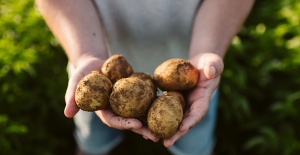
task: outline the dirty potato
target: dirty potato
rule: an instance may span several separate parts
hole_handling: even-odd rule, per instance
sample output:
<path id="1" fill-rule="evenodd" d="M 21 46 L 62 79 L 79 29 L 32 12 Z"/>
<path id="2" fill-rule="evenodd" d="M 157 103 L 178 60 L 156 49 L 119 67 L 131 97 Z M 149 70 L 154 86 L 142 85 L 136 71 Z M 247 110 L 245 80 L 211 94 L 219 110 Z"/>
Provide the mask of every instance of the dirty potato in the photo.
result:
<path id="1" fill-rule="evenodd" d="M 114 83 L 118 80 L 122 78 L 124 78 L 128 77 L 133 73 L 133 69 L 132 67 L 125 58 L 121 55 L 116 54 L 108 58 L 103 64 L 101 68 L 101 72 L 109 78 L 112 83 Z"/>
<path id="2" fill-rule="evenodd" d="M 183 111 L 184 113 L 186 106 L 186 104 L 182 93 L 174 91 L 166 91 L 162 93 L 164 94 L 163 95 L 167 96 L 171 96 L 175 98 L 175 100 L 180 101 Z"/>
<path id="3" fill-rule="evenodd" d="M 81 110 L 88 111 L 95 111 L 108 108 L 109 106 L 109 96 L 112 90 L 112 84 L 110 80 L 104 75 L 97 71 L 92 71 L 92 72 L 81 79 L 78 84 L 76 89 L 75 96 L 75 101 L 77 105 Z"/>
<path id="4" fill-rule="evenodd" d="M 150 74 L 149 74 L 142 72 L 136 72 L 132 74 L 131 77 L 136 77 L 141 79 L 147 83 L 152 89 L 155 95 L 156 95 L 157 91 L 157 89 L 156 85 L 155 85 L 153 80 Z"/>
<path id="5" fill-rule="evenodd" d="M 110 100 L 110 104 L 113 112 L 120 116 L 124 117 L 133 118 L 140 118 L 146 116 L 149 108 L 154 99 L 155 95 L 152 89 L 146 82 L 139 78 L 135 77 L 129 77 L 127 78 L 123 78 L 119 80 L 114 84 L 112 94 L 111 92 Z"/>
<path id="6" fill-rule="evenodd" d="M 169 138 L 176 134 L 183 118 L 183 109 L 184 101 L 183 97 L 180 93 L 176 92 L 163 92 L 163 95 L 155 99 L 149 110 L 147 118 L 148 127 L 150 131 L 161 138 Z"/>
<path id="7" fill-rule="evenodd" d="M 167 60 L 161 64 L 155 69 L 153 78 L 154 80 L 157 84 L 160 89 L 167 91 L 177 91 L 186 90 L 192 88 L 197 84 L 199 76 L 198 70 L 189 62 L 183 59 L 175 58 L 177 59 L 171 59 Z"/>

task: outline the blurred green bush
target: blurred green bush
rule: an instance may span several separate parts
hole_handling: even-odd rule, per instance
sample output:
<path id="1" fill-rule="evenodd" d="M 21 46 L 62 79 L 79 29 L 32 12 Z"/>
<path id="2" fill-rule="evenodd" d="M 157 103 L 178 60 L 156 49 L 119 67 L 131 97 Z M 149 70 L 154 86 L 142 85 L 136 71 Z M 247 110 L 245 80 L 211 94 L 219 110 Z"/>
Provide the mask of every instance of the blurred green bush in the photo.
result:
<path id="1" fill-rule="evenodd" d="M 1 0 L 0 3 L 0 154 L 5 155 L 24 155 L 22 154 L 39 155 L 57 154 L 60 152 L 63 154 L 71 154 L 64 152 L 69 152 L 71 147 L 73 147 L 72 134 L 72 120 L 65 118 L 63 113 L 64 105 L 64 95 L 67 82 L 67 75 L 65 69 L 67 61 L 62 49 L 50 32 L 48 28 L 36 9 L 32 0 L 27 1 Z"/>
<path id="2" fill-rule="evenodd" d="M 219 154 L 238 155 L 268 154 L 277 155 L 295 155 L 300 153 L 300 66 L 300 4 L 298 0 L 266 0 L 262 1 L 257 1 L 251 14 L 238 36 L 235 37 L 231 46 L 225 59 L 225 67 L 221 84 L 221 98 L 219 112 L 217 131 L 217 137 L 218 141 L 216 150 Z"/>
<path id="3" fill-rule="evenodd" d="M 296 0 L 265 0 L 257 1 L 251 14 L 241 31 L 233 40 L 232 44 L 225 58 L 225 68 L 220 87 L 221 93 L 217 129 L 216 128 L 217 138 L 216 154 L 225 155 L 262 155 L 266 154 L 279 155 L 295 155 L 300 153 L 300 71 L 300 30 L 299 26 L 300 18 L 300 3 Z M 0 0 L 0 7 L 0 146 L 0 154 L 10 154 L 19 155 L 28 154 L 32 155 L 71 154 L 74 149 L 74 141 L 72 135 L 73 124 L 71 119 L 65 118 L 63 114 L 64 104 L 64 95 L 67 84 L 67 75 L 65 70 L 67 59 L 62 49 L 51 33 L 38 12 L 34 6 L 33 0 L 22 1 L 8 0 Z"/>

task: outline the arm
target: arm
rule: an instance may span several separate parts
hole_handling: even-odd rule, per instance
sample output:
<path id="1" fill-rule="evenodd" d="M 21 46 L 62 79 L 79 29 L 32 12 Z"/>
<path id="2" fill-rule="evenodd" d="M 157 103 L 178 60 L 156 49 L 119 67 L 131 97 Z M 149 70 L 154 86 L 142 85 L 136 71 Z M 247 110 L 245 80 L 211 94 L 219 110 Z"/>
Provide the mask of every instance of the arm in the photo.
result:
<path id="1" fill-rule="evenodd" d="M 250 11 L 255 0 L 203 0 L 203 2 L 199 9 L 197 14 L 195 18 L 194 25 L 193 34 L 191 39 L 190 50 L 190 58 L 191 58 L 200 53 L 207 52 L 212 52 L 222 57 L 224 57 L 227 49 L 230 44 L 232 39 L 239 31 Z"/>
<path id="2" fill-rule="evenodd" d="M 187 133 L 189 129 L 195 126 L 205 115 L 209 106 L 210 97 L 219 84 L 220 76 L 223 71 L 223 58 L 229 45 L 230 45 L 232 39 L 239 31 L 250 11 L 255 0 L 204 0 L 197 13 L 195 18 L 193 32 L 190 45 L 189 60 L 193 65 L 197 67 L 200 73 L 200 78 L 197 85 L 188 96 L 188 103 L 189 107 L 186 113 L 179 130 L 174 136 L 164 141 L 164 145 L 168 147 L 172 146 L 177 140 Z"/>
<path id="3" fill-rule="evenodd" d="M 100 58 L 104 61 L 108 57 L 103 38 L 103 34 L 100 21 L 97 15 L 97 11 L 91 0 L 84 1 L 80 0 L 37 0 L 36 3 L 38 8 L 42 14 L 47 24 L 64 49 L 69 59 L 75 68 L 77 67 L 80 62 L 80 58 L 85 57 L 91 57 Z"/>
<path id="4" fill-rule="evenodd" d="M 95 68 L 90 67 L 89 69 L 85 70 L 82 69 L 78 70 L 76 69 L 84 64 L 86 65 L 90 63 L 94 64 L 99 63 L 97 66 L 102 64 L 101 60 L 105 60 L 108 56 L 104 45 L 105 45 L 102 36 L 101 26 L 99 21 L 97 16 L 96 11 L 91 1 L 73 0 L 37 0 L 36 2 L 37 6 L 44 18 L 47 24 L 64 49 L 70 61 L 75 68 L 76 72 L 80 72 L 79 75 L 85 75 Z M 68 90 L 66 94 L 66 102 L 65 115 L 68 117 L 73 117 L 79 110 L 75 104 L 74 97 L 74 91 L 76 87 L 76 81 L 79 81 L 81 77 L 79 76 L 72 76 L 69 82 Z"/>
<path id="5" fill-rule="evenodd" d="M 78 0 L 37 0 L 36 2 L 37 6 L 44 18 L 47 24 L 64 49 L 71 63 L 75 68 L 75 75 L 70 78 L 68 87 L 65 98 L 66 102 L 65 115 L 68 117 L 73 117 L 79 110 L 75 103 L 74 96 L 75 89 L 78 82 L 82 77 L 90 72 L 90 71 L 96 69 L 91 64 L 94 66 L 99 66 L 108 56 L 104 45 L 104 41 L 102 35 L 101 26 L 97 16 L 96 11 L 91 1 L 87 0 L 86 1 Z M 89 69 L 82 69 L 87 68 Z"/>
<path id="6" fill-rule="evenodd" d="M 64 49 L 68 57 L 75 69 L 69 80 L 68 86 L 65 97 L 66 104 L 65 111 L 65 116 L 72 118 L 79 110 L 74 99 L 76 87 L 80 79 L 82 78 L 93 70 L 99 70 L 104 61 L 108 58 L 108 53 L 105 45 L 105 41 L 103 35 L 101 22 L 96 8 L 92 1 L 93 0 L 37 0 L 37 6 L 44 18 L 47 24 Z M 143 127 L 141 122 L 136 119 L 127 119 L 116 115 L 110 110 L 100 110 L 95 112 L 103 122 L 110 127 L 122 130 L 127 129 L 131 130 L 148 138 L 154 141 L 159 140 L 145 127 Z"/>

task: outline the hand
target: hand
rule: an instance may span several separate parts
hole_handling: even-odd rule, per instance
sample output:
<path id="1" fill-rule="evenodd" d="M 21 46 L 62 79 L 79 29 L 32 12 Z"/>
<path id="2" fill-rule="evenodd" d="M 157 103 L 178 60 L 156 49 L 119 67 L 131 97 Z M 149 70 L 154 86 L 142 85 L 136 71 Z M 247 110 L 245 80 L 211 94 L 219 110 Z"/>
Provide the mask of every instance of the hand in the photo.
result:
<path id="1" fill-rule="evenodd" d="M 100 70 L 101 67 L 104 62 L 103 60 L 93 57 L 83 57 L 85 58 L 81 58 L 78 62 L 77 67 L 74 72 L 71 76 L 69 80 L 68 87 L 66 92 L 65 99 L 66 105 L 64 113 L 65 113 L 65 116 L 70 118 L 74 117 L 79 110 L 75 102 L 75 93 L 78 82 L 86 75 L 90 73 L 91 71 L 96 70 Z M 102 121 L 104 123 L 110 127 L 121 130 L 130 130 L 138 134 L 142 135 L 145 139 L 149 139 L 155 142 L 156 142 L 160 139 L 159 138 L 151 133 L 149 129 L 144 126 L 143 125 L 138 119 L 121 117 L 115 114 L 110 110 L 106 109 L 108 110 L 100 110 L 95 112 L 97 115 Z"/>
<path id="2" fill-rule="evenodd" d="M 160 139 L 156 135 L 152 134 L 150 130 L 145 126 L 137 119 L 131 118 L 126 118 L 119 116 L 115 114 L 110 110 L 98 110 L 100 111 L 96 111 L 97 116 L 101 119 L 103 123 L 104 123 L 110 127 L 115 128 L 121 130 L 130 130 L 136 133 L 141 135 L 147 140 L 149 139 L 155 142 L 156 142 Z"/>
<path id="3" fill-rule="evenodd" d="M 220 80 L 220 76 L 223 71 L 224 66 L 223 61 L 221 57 L 213 53 L 202 53 L 197 55 L 193 58 L 189 60 L 199 71 L 200 77 L 199 75 L 199 80 L 196 86 L 188 95 L 187 104 L 187 108 L 185 112 L 185 115 L 178 132 L 172 137 L 164 140 L 165 147 L 170 147 L 179 139 L 184 135 L 202 119 L 206 114 L 208 110 L 211 95 L 218 86 Z"/>

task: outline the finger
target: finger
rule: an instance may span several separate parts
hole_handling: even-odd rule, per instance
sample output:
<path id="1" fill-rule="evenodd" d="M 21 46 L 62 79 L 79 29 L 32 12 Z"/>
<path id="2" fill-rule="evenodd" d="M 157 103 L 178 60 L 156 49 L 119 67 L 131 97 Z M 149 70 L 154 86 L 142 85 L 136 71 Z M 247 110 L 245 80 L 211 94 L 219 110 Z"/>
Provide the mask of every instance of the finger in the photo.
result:
<path id="1" fill-rule="evenodd" d="M 121 130 L 133 130 L 142 128 L 142 124 L 139 120 L 132 118 L 126 118 L 119 116 L 115 115 L 111 110 L 98 110 L 100 111 L 96 111 L 96 113 L 98 116 L 102 121 L 104 123 L 110 127 Z"/>
<path id="2" fill-rule="evenodd" d="M 164 140 L 164 146 L 166 147 L 170 147 L 179 139 L 183 136 L 192 128 L 205 116 L 207 112 L 208 104 L 204 104 L 206 103 L 200 100 L 202 99 L 198 99 L 198 100 L 194 102 L 199 102 L 197 103 L 193 103 L 190 109 L 190 111 L 183 120 L 179 129 L 176 134 L 172 137 Z M 198 104 L 200 103 L 205 103 L 203 104 Z"/>
<path id="3" fill-rule="evenodd" d="M 173 146 L 174 143 L 189 131 L 178 131 L 175 135 L 168 139 L 165 139 L 164 141 L 164 145 L 165 147 L 169 147 Z"/>
<path id="4" fill-rule="evenodd" d="M 137 129 L 131 130 L 134 132 L 141 135 L 146 139 L 148 140 L 149 139 L 153 141 L 154 142 L 155 142 L 159 141 L 159 137 L 155 136 L 157 135 L 152 134 L 150 130 L 148 128 L 144 127 L 143 127 L 139 129 Z"/>
<path id="5" fill-rule="evenodd" d="M 77 103 L 70 103 L 68 104 L 67 104 L 64 110 L 64 112 L 65 116 L 69 118 L 73 118 L 79 110 L 79 109 L 76 104 Z"/>
<path id="6" fill-rule="evenodd" d="M 65 116 L 70 118 L 74 117 L 79 110 L 79 109 L 76 104 L 75 99 L 75 94 L 76 88 L 78 83 L 82 78 L 93 70 L 98 70 L 103 62 L 103 61 L 93 58 L 90 60 L 81 62 L 79 66 L 76 69 L 74 73 L 74 68 L 72 65 L 68 66 L 70 77 L 68 84 L 67 90 L 65 95 L 65 99 L 66 105 L 64 111 Z"/>
<path id="7" fill-rule="evenodd" d="M 139 120 L 130 118 L 126 118 L 115 115 L 112 111 L 108 110 L 102 110 L 96 113 L 101 119 L 104 123 L 113 128 L 119 129 L 122 130 L 131 130 L 136 133 L 142 135 L 145 139 L 149 139 L 155 142 L 156 142 L 160 139 L 158 137 L 153 134 L 152 134 L 150 130 L 144 127 L 142 127 L 142 123 Z"/>
<path id="8" fill-rule="evenodd" d="M 204 71 L 203 69 L 204 75 L 205 75 L 207 79 L 211 79 L 215 77 L 216 75 L 217 77 L 217 71 L 215 67 L 216 66 L 211 65 L 207 65 L 206 67 L 205 65 Z"/>
<path id="9" fill-rule="evenodd" d="M 64 112 L 65 116 L 71 118 L 75 116 L 75 115 L 79 110 L 79 109 L 76 104 L 75 99 L 75 93 L 77 85 L 77 84 L 83 76 L 82 74 L 73 74 L 75 75 L 71 77 L 68 84 L 67 90 L 65 95 L 65 99 L 66 105 Z"/>
<path id="10" fill-rule="evenodd" d="M 203 72 L 205 76 L 207 79 L 211 79 L 216 77 L 220 75 L 223 71 L 224 67 L 223 60 L 219 55 L 210 53 L 206 53 L 208 54 L 204 54 L 202 59 L 205 59 L 202 68 L 203 68 Z"/>
<path id="11" fill-rule="evenodd" d="M 224 66 L 222 57 L 219 56 L 219 55 L 212 53 L 202 53 L 192 58 L 190 61 L 195 67 L 199 69 L 200 73 L 200 79 L 201 81 L 214 78 L 218 76 L 223 72 Z"/>
<path id="12" fill-rule="evenodd" d="M 208 105 L 209 107 L 208 100 L 205 98 L 199 98 L 191 105 L 190 110 L 186 116 L 182 121 L 181 125 L 178 131 L 185 132 L 189 130 L 195 126 L 198 122 L 204 118 L 208 110 Z"/>

